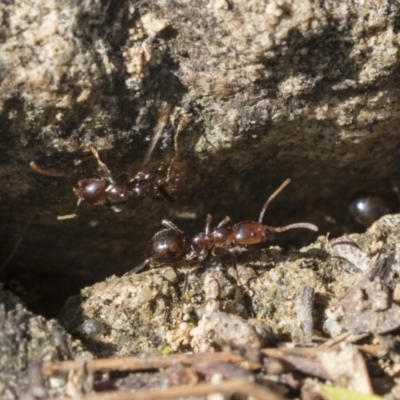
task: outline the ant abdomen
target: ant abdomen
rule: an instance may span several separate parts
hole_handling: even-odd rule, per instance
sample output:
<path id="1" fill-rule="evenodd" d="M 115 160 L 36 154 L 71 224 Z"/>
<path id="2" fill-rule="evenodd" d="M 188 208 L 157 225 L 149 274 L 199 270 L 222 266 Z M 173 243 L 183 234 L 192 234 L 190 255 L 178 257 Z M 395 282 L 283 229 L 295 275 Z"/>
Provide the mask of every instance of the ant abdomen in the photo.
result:
<path id="1" fill-rule="evenodd" d="M 108 199 L 108 195 L 106 189 L 106 183 L 102 180 L 92 178 L 90 179 L 86 179 L 78 181 L 77 186 L 73 189 L 75 193 L 80 200 L 84 200 L 91 204 L 98 205 L 102 205 L 106 204 Z"/>
<path id="2" fill-rule="evenodd" d="M 250 245 L 264 242 L 270 240 L 274 240 L 275 236 L 274 232 L 268 229 L 266 226 L 259 222 L 241 222 L 234 225 L 233 229 L 235 236 L 235 244 L 244 245 Z"/>

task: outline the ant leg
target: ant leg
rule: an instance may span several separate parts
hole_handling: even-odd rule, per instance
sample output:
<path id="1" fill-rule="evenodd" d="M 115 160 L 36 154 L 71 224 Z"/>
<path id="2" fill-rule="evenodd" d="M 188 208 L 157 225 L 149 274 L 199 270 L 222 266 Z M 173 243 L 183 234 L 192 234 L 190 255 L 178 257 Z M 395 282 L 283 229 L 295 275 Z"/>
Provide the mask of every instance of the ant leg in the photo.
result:
<path id="1" fill-rule="evenodd" d="M 140 213 L 142 209 L 143 203 L 143 199 L 140 197 L 138 197 L 136 201 L 135 208 L 137 209 L 135 210 L 137 214 L 141 214 Z"/>
<path id="2" fill-rule="evenodd" d="M 189 280 L 189 274 L 191 273 L 192 269 L 188 268 L 187 269 L 185 272 L 184 284 L 183 285 L 181 300 L 181 309 L 178 318 L 180 320 L 182 319 L 184 306 L 185 302 L 185 297 L 187 292 Z"/>
<path id="3" fill-rule="evenodd" d="M 57 216 L 57 220 L 62 221 L 70 219 L 73 219 L 77 217 L 77 210 L 76 212 L 76 213 L 67 214 L 65 215 L 61 215 Z M 82 198 L 78 198 L 77 204 L 76 205 L 76 209 L 78 209 L 79 206 L 82 201 Z"/>
<path id="4" fill-rule="evenodd" d="M 185 279 L 183 283 L 182 294 L 182 300 L 186 299 L 185 298 L 186 293 L 189 285 L 189 275 L 192 270 L 189 268 L 188 268 L 185 273 Z"/>
<path id="5" fill-rule="evenodd" d="M 214 256 L 220 257 L 225 255 L 229 255 L 231 259 L 232 265 L 235 270 L 236 275 L 236 279 L 239 285 L 241 286 L 248 291 L 250 290 L 250 289 L 247 284 L 245 284 L 241 281 L 237 266 L 237 262 L 235 254 L 230 250 L 222 247 L 215 247 L 212 252 Z"/>
<path id="6" fill-rule="evenodd" d="M 207 234 L 207 236 L 210 232 L 211 225 L 212 221 L 212 216 L 211 214 L 207 214 L 206 221 L 205 230 L 205 234 Z"/>
<path id="7" fill-rule="evenodd" d="M 149 263 L 149 259 L 146 260 L 135 267 L 131 270 L 124 274 L 123 276 L 129 276 L 131 275 L 139 272 L 146 267 Z"/>
<path id="8" fill-rule="evenodd" d="M 192 272 L 201 267 L 200 265 L 190 268 L 188 266 L 185 272 L 185 277 L 182 291 L 181 304 L 181 308 L 178 319 L 181 319 L 183 314 L 184 302 L 186 294 L 188 290 L 189 284 L 189 277 Z"/>
<path id="9" fill-rule="evenodd" d="M 217 227 L 219 228 L 224 226 L 232 219 L 228 216 L 225 216 L 223 220 L 219 223 Z"/>
<path id="10" fill-rule="evenodd" d="M 174 149 L 175 153 L 173 158 L 172 159 L 167 171 L 166 181 L 167 183 L 171 181 L 172 168 L 176 161 L 181 162 L 181 169 L 184 165 L 187 170 L 186 163 L 181 157 L 180 158 L 179 151 L 178 138 L 180 133 L 185 125 L 186 125 L 189 119 L 188 116 L 183 116 L 180 121 L 178 125 L 177 130 L 174 137 Z"/>
<path id="11" fill-rule="evenodd" d="M 261 223 L 263 219 L 265 212 L 268 206 L 283 190 L 284 188 L 290 184 L 291 180 L 290 178 L 289 178 L 285 180 L 280 186 L 268 199 L 263 206 L 261 212 L 260 211 L 259 222 Z"/>
<path id="12" fill-rule="evenodd" d="M 156 185 L 156 190 L 166 199 L 170 202 L 172 203 L 175 202 L 175 199 L 170 195 L 165 187 L 164 182 L 158 182 L 157 180 Z"/>
<path id="13" fill-rule="evenodd" d="M 281 232 L 293 229 L 299 229 L 297 228 L 307 229 L 318 232 L 318 227 L 313 224 L 309 223 L 301 222 L 300 223 L 296 223 L 292 224 L 282 227 L 274 227 L 264 226 L 268 229 L 274 232 Z"/>
<path id="14" fill-rule="evenodd" d="M 113 182 L 112 176 L 111 172 L 105 163 L 101 161 L 100 157 L 97 150 L 93 145 L 89 144 L 88 147 L 89 149 L 95 157 L 99 166 L 105 174 L 108 179 L 112 182 Z"/>
<path id="15" fill-rule="evenodd" d="M 168 220 L 162 220 L 161 225 L 166 228 L 177 231 L 181 233 L 183 233 L 177 226 L 170 221 Z"/>
<path id="16" fill-rule="evenodd" d="M 77 217 L 77 214 L 75 213 L 73 214 L 61 215 L 57 216 L 57 220 L 61 221 L 71 219 L 73 219 Z"/>
<path id="17" fill-rule="evenodd" d="M 146 165 L 149 161 L 156 145 L 166 124 L 167 124 L 168 119 L 172 107 L 168 105 L 167 105 L 163 111 L 161 113 L 157 121 L 157 123 L 154 129 L 152 138 L 151 139 L 150 143 L 145 155 L 144 160 L 142 164 L 142 167 Z"/>

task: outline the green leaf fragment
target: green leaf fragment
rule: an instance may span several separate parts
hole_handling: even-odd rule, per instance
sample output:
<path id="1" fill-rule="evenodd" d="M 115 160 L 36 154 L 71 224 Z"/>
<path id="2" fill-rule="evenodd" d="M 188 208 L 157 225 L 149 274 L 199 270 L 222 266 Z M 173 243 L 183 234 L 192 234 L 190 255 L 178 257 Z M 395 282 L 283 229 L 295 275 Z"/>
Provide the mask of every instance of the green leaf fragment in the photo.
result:
<path id="1" fill-rule="evenodd" d="M 320 384 L 319 387 L 321 394 L 330 400 L 384 400 L 384 398 L 380 396 L 361 393 L 353 391 L 340 387 L 336 387 Z"/>

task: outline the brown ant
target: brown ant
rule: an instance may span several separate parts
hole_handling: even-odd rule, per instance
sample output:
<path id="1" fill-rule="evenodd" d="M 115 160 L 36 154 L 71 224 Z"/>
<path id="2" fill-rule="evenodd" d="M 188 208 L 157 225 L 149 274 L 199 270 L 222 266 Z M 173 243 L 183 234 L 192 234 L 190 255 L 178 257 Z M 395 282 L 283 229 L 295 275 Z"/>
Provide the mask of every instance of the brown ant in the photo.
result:
<path id="1" fill-rule="evenodd" d="M 232 226 L 228 225 L 230 219 L 227 215 L 214 229 L 211 228 L 212 216 L 208 213 L 204 232 L 195 235 L 190 238 L 184 235 L 182 231 L 171 222 L 166 220 L 162 220 L 162 226 L 166 228 L 156 233 L 151 240 L 146 251 L 146 260 L 132 270 L 128 274 L 136 273 L 142 270 L 146 265 L 157 266 L 171 264 L 175 267 L 185 267 L 190 266 L 196 261 L 201 264 L 210 253 L 214 256 L 230 255 L 237 277 L 238 283 L 246 288 L 240 281 L 235 256 L 231 249 L 233 245 L 252 245 L 275 239 L 275 233 L 301 228 L 318 232 L 318 227 L 310 223 L 300 222 L 281 227 L 266 226 L 262 222 L 267 207 L 276 197 L 292 180 L 286 179 L 281 185 L 268 199 L 262 207 L 258 221 L 248 221 L 240 222 Z M 186 274 L 183 292 L 185 295 L 189 270 Z"/>
<path id="2" fill-rule="evenodd" d="M 349 207 L 350 213 L 354 216 L 355 220 L 368 228 L 374 222 L 383 216 L 390 212 L 389 208 L 383 198 L 377 195 L 374 195 L 369 192 L 365 190 L 360 190 L 352 195 Z M 393 189 L 396 191 L 396 188 Z"/>
<path id="3" fill-rule="evenodd" d="M 114 179 L 111 172 L 105 163 L 101 161 L 97 149 L 91 145 L 87 146 L 96 159 L 98 164 L 104 175 L 104 179 L 91 178 L 80 180 L 73 189 L 78 198 L 78 205 L 83 201 L 95 205 L 107 206 L 117 212 L 121 210 L 123 205 L 131 198 L 136 199 L 138 208 L 140 208 L 143 197 L 149 195 L 156 193 L 160 194 L 170 201 L 174 201 L 172 195 L 182 190 L 186 184 L 188 176 L 188 164 L 179 156 L 178 141 L 178 136 L 184 125 L 186 124 L 187 118 L 183 117 L 179 123 L 174 139 L 175 154 L 167 170 L 166 176 L 163 176 L 159 173 L 149 173 L 139 172 L 133 177 L 129 174 L 125 173 Z M 159 118 L 151 141 L 142 164 L 142 168 L 149 162 L 151 155 L 160 136 L 168 120 L 170 112 L 170 107 L 167 107 L 163 112 Z M 31 162 L 30 166 L 34 171 L 43 175 L 55 177 L 65 177 L 68 175 L 45 170 L 39 167 L 35 162 Z M 60 219 L 74 218 L 75 214 L 58 217 Z"/>

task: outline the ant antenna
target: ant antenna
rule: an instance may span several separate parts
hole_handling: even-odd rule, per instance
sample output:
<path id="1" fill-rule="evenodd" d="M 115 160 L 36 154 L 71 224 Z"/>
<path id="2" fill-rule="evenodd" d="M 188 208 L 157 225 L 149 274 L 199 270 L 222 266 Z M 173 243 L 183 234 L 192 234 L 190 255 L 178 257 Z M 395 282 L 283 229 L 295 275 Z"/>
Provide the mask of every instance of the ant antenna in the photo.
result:
<path id="1" fill-rule="evenodd" d="M 160 115 L 158 119 L 157 123 L 154 129 L 153 136 L 152 136 L 150 144 L 146 152 L 143 163 L 142 162 L 142 167 L 146 165 L 149 161 L 156 145 L 167 122 L 172 107 L 169 105 L 167 105 Z"/>
<path id="2" fill-rule="evenodd" d="M 259 221 L 261 224 L 266 210 L 268 206 L 290 183 L 291 181 L 291 179 L 289 178 L 285 180 L 280 186 L 268 199 L 263 206 L 261 211 L 260 214 L 258 223 Z"/>
<path id="3" fill-rule="evenodd" d="M 304 223 L 300 222 L 302 223 L 296 223 L 292 224 L 282 227 L 272 227 L 268 226 L 267 228 L 274 232 L 281 232 L 293 229 L 304 228 L 302 229 L 307 229 L 318 232 L 318 227 L 310 223 Z"/>
<path id="4" fill-rule="evenodd" d="M 179 148 L 178 139 L 179 135 L 183 128 L 187 124 L 189 119 L 187 115 L 184 115 L 179 122 L 174 138 L 174 149 L 175 153 L 173 159 L 172 159 L 168 169 L 167 174 L 166 181 L 169 182 L 171 173 L 172 167 L 176 159 L 179 159 Z"/>
<path id="5" fill-rule="evenodd" d="M 88 147 L 88 148 L 92 153 L 95 157 L 100 167 L 110 180 L 113 181 L 111 172 L 105 163 L 102 162 L 99 155 L 97 150 L 93 145 L 89 144 Z"/>
<path id="6" fill-rule="evenodd" d="M 37 163 L 33 161 L 31 161 L 30 164 L 29 164 L 32 170 L 39 174 L 50 177 L 63 178 L 68 178 L 69 176 L 68 174 L 51 171 L 44 169 L 37 165 Z"/>

